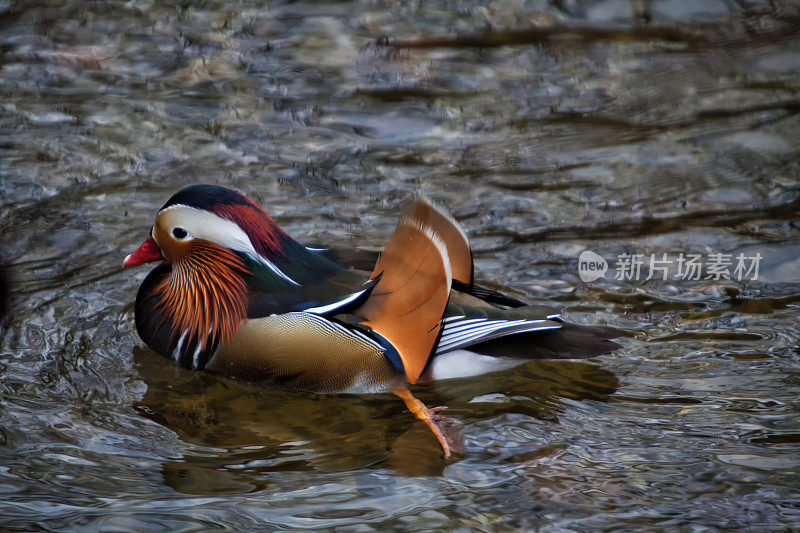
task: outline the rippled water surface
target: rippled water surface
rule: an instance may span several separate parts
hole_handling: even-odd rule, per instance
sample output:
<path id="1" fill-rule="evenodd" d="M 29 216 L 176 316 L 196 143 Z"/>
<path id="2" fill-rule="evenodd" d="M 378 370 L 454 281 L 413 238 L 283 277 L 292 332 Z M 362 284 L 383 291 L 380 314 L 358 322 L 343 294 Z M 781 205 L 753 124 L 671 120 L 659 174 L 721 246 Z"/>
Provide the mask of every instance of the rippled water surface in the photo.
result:
<path id="1" fill-rule="evenodd" d="M 800 5 L 796 2 L 746 0 L 410 2 L 105 1 L 0 0 L 0 237 L 12 282 L 12 306 L 0 331 L 0 529 L 162 530 L 290 528 L 544 530 L 786 528 L 800 524 L 800 143 Z M 145 238 L 156 210 L 177 188 L 200 181 L 237 187 L 259 201 L 295 238 L 329 245 L 379 247 L 390 233 L 406 200 L 420 190 L 451 211 L 473 240 L 479 281 L 520 298 L 559 306 L 573 322 L 614 325 L 629 333 L 616 353 L 585 361 L 534 361 L 513 370 L 414 388 L 418 397 L 464 421 L 465 455 L 444 461 L 430 432 L 390 396 L 306 396 L 265 390 L 181 368 L 141 347 L 133 326 L 132 301 L 147 268 L 122 272 L 121 260 Z M 619 254 L 680 254 L 762 254 L 757 281 L 614 279 Z M 588 248 L 611 262 L 607 278 L 584 284 L 578 277 L 577 256 Z"/>

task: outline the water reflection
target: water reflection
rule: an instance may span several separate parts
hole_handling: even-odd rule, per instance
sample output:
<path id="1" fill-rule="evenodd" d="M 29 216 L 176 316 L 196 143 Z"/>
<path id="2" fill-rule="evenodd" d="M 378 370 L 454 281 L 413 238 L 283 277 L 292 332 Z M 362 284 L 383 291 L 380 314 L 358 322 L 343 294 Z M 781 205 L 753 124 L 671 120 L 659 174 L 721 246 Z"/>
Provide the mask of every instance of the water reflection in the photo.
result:
<path id="1" fill-rule="evenodd" d="M 270 472 L 291 471 L 348 471 L 377 465 L 405 475 L 440 475 L 446 466 L 435 438 L 391 395 L 365 396 L 307 395 L 268 390 L 211 374 L 186 371 L 145 348 L 136 348 L 133 353 L 137 369 L 148 390 L 134 406 L 141 414 L 177 432 L 181 439 L 196 446 L 197 452 L 189 451 L 177 461 L 167 461 L 163 468 L 165 482 L 176 490 L 192 494 L 253 491 L 264 487 Z M 479 379 L 449 380 L 416 388 L 417 395 L 432 405 L 447 405 L 450 416 L 467 421 L 478 412 L 481 418 L 513 413 L 557 423 L 562 399 L 607 401 L 619 382 L 613 374 L 593 364 L 571 361 L 526 363 L 520 370 L 496 373 Z"/>

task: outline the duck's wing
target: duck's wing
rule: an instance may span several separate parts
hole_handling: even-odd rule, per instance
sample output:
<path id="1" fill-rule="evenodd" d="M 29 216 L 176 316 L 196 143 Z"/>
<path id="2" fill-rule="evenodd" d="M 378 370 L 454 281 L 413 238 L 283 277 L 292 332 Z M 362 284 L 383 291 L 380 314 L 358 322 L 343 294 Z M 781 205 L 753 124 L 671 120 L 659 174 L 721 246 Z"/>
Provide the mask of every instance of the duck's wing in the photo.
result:
<path id="1" fill-rule="evenodd" d="M 525 302 L 496 291 L 474 284 L 474 273 L 473 256 L 467 236 L 457 221 L 426 198 L 420 196 L 406 210 L 406 218 L 432 230 L 444 245 L 451 268 L 452 282 L 452 289 L 455 294 L 473 296 L 488 304 L 510 307 L 526 306 Z M 364 248 L 342 250 L 322 248 L 311 244 L 308 248 L 317 251 L 327 258 L 344 266 L 369 272 L 379 257 L 380 251 Z"/>
<path id="2" fill-rule="evenodd" d="M 372 270 L 377 261 L 381 251 L 379 248 L 362 247 L 350 248 L 342 248 L 324 247 L 318 244 L 308 244 L 307 248 L 315 251 L 329 260 L 341 265 L 346 268 L 351 268 L 369 274 Z"/>
<path id="3" fill-rule="evenodd" d="M 351 268 L 366 275 L 372 270 L 380 254 L 379 250 L 368 248 L 342 249 L 320 248 L 319 252 L 331 260 L 337 262 L 347 268 Z M 466 283 L 453 278 L 451 287 L 454 294 L 473 296 L 489 304 L 510 307 L 521 307 L 528 304 L 516 298 L 507 295 L 498 291 L 487 288 L 474 283 Z"/>
<path id="4" fill-rule="evenodd" d="M 511 309 L 503 309 L 486 305 L 460 305 L 450 302 L 443 323 L 443 329 L 435 353 L 439 355 L 455 350 L 467 348 L 493 339 L 526 333 L 559 329 L 564 325 L 559 319 L 559 311 L 546 306 L 528 306 Z"/>
<path id="5" fill-rule="evenodd" d="M 446 249 L 448 259 L 450 264 L 452 280 L 459 282 L 468 287 L 472 286 L 474 277 L 472 252 L 470 248 L 467 236 L 459 224 L 448 214 L 433 204 L 430 200 L 423 196 L 419 196 L 415 201 L 406 211 L 406 217 L 427 228 L 431 229 L 439 238 Z"/>
<path id="6" fill-rule="evenodd" d="M 614 327 L 572 324 L 562 322 L 561 327 L 550 330 L 500 336 L 473 345 L 466 349 L 476 353 L 496 358 L 517 359 L 585 359 L 607 354 L 621 347 L 614 339 L 630 335 L 629 333 Z"/>
<path id="7" fill-rule="evenodd" d="M 395 352 L 407 380 L 411 383 L 416 382 L 428 363 L 438 339 L 452 281 L 447 249 L 437 234 L 430 228 L 412 219 L 402 220 L 381 254 L 370 279 L 377 281 L 368 298 L 355 312 L 361 319 L 361 324 L 370 328 L 380 337 L 387 341 L 387 357 L 393 358 Z"/>
<path id="8" fill-rule="evenodd" d="M 241 324 L 234 338 L 220 346 L 206 368 L 231 376 L 289 388 L 325 392 L 360 392 L 397 389 L 419 377 L 431 357 L 441 326 L 441 321 L 447 302 L 451 281 L 445 248 L 432 231 L 412 221 L 403 220 L 390 239 L 376 265 L 367 288 L 350 302 L 324 309 L 311 308 L 250 319 Z M 352 315 L 358 319 L 346 323 L 338 313 L 352 305 L 357 306 Z"/>
<path id="9" fill-rule="evenodd" d="M 292 287 L 266 287 L 253 284 L 249 287 L 248 319 L 262 318 L 274 314 L 304 311 L 326 316 L 350 312 L 365 301 L 376 284 L 376 280 L 370 280 L 366 273 L 342 268 L 316 280 Z"/>
<path id="10" fill-rule="evenodd" d="M 554 309 L 541 306 L 529 306 L 512 309 L 503 309 L 449 304 L 442 335 L 435 354 L 422 379 L 428 381 L 475 376 L 513 367 L 527 360 L 538 359 L 576 359 L 589 358 L 612 352 L 621 346 L 609 339 L 626 335 L 624 331 L 609 327 L 576 325 L 563 322 L 558 318 Z"/>
<path id="11" fill-rule="evenodd" d="M 514 308 L 528 306 L 525 302 L 497 291 L 480 286 L 473 283 L 469 285 L 454 279 L 452 286 L 453 294 L 471 296 L 476 298 L 487 304 Z"/>
<path id="12" fill-rule="evenodd" d="M 465 349 L 511 357 L 529 358 L 544 357 L 590 357 L 611 351 L 619 346 L 608 339 L 621 335 L 620 331 L 610 328 L 589 327 L 564 324 L 560 319 L 560 311 L 550 307 L 526 304 L 518 299 L 474 284 L 472 253 L 466 235 L 456 221 L 425 198 L 418 198 L 408 212 L 411 218 L 431 227 L 443 239 L 451 265 L 453 282 L 450 303 L 446 311 L 435 353 L 439 355 Z"/>

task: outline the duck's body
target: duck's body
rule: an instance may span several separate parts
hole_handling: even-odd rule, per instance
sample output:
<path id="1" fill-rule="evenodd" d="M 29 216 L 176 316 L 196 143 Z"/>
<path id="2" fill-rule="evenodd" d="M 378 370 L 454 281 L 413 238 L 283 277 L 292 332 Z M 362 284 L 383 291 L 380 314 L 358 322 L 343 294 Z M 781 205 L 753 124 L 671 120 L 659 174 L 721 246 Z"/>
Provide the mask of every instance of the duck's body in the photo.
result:
<path id="1" fill-rule="evenodd" d="M 465 235 L 454 221 L 423 200 L 418 200 L 398 226 L 370 274 L 337 262 L 324 250 L 306 247 L 293 240 L 256 204 L 242 194 L 219 186 L 191 186 L 175 194 L 160 210 L 150 236 L 139 249 L 124 260 L 125 267 L 162 259 L 141 285 L 136 300 L 136 330 L 150 348 L 188 368 L 213 371 L 227 376 L 289 389 L 329 393 L 395 392 L 433 429 L 449 456 L 447 439 L 435 424 L 435 415 L 410 396 L 406 387 L 420 379 L 466 375 L 542 355 L 560 357 L 585 357 L 614 350 L 608 331 L 584 329 L 565 334 L 556 309 L 529 305 L 474 285 L 471 253 Z"/>

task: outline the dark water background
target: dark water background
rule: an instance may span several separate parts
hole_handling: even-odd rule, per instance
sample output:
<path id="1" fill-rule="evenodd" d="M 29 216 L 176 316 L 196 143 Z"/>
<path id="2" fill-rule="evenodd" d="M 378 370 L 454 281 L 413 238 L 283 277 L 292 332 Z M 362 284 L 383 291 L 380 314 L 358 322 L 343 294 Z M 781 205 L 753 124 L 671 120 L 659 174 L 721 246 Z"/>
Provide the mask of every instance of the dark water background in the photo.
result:
<path id="1" fill-rule="evenodd" d="M 656 527 L 692 532 L 729 528 L 779 530 L 800 524 L 800 115 L 800 2 L 747 0 L 408 2 L 313 2 L 1 0 L 0 5 L 0 237 L 13 285 L 11 308 L 0 331 L 0 529 L 160 530 L 310 528 L 348 531 L 458 529 L 561 531 Z M 389 396 L 316 397 L 268 391 L 181 369 L 142 348 L 133 329 L 132 300 L 147 268 L 122 272 L 121 261 L 146 235 L 156 210 L 174 190 L 198 181 L 236 186 L 256 199 L 293 235 L 306 242 L 379 247 L 391 232 L 403 202 L 420 190 L 453 212 L 473 240 L 479 280 L 521 298 L 559 306 L 571 321 L 615 325 L 631 332 L 619 352 L 586 362 L 533 362 L 511 371 L 414 388 L 421 399 L 465 421 L 466 455 L 445 463 L 427 429 Z M 759 281 L 579 281 L 576 256 L 588 248 L 613 261 L 622 253 L 762 253 Z"/>

